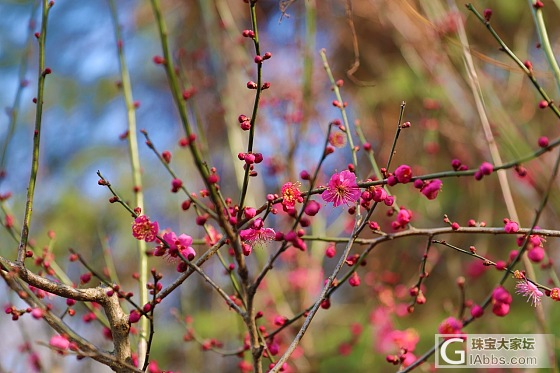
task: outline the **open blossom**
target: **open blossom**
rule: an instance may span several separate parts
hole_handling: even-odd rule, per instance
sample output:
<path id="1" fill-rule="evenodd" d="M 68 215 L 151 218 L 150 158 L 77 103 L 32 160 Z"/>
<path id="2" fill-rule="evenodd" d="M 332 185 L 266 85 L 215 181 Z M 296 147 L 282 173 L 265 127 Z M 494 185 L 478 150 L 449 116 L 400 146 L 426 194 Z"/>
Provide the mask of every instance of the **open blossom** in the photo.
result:
<path id="1" fill-rule="evenodd" d="M 537 286 L 531 282 L 525 279 L 518 282 L 516 286 L 516 293 L 528 297 L 527 301 L 532 303 L 531 304 L 536 307 L 540 303 L 543 292 L 539 290 Z"/>
<path id="2" fill-rule="evenodd" d="M 179 259 L 179 253 L 188 260 L 192 260 L 196 256 L 196 252 L 191 246 L 193 241 L 192 237 L 185 234 L 182 234 L 178 236 L 173 232 L 167 232 L 163 234 L 163 239 L 168 246 L 168 249 L 163 245 L 157 248 L 154 255 L 159 256 L 165 255 L 168 259 L 174 261 Z"/>
<path id="3" fill-rule="evenodd" d="M 157 221 L 151 222 L 146 215 L 139 215 L 135 220 L 132 226 L 132 232 L 134 237 L 139 240 L 143 240 L 147 242 L 154 242 L 159 231 L 159 226 Z"/>
<path id="4" fill-rule="evenodd" d="M 527 249 L 530 250 L 536 247 L 543 247 L 544 243 L 545 242 L 546 242 L 545 238 L 536 234 L 532 234 L 534 235 L 530 235 L 528 241 L 527 245 Z M 519 247 L 523 246 L 526 236 L 527 235 L 517 236 L 517 244 Z M 537 226 L 535 226 L 535 230 L 537 230 L 540 228 Z"/>
<path id="5" fill-rule="evenodd" d="M 350 202 L 354 202 L 358 200 L 360 196 L 360 190 L 356 182 L 356 178 L 355 174 L 347 170 L 341 171 L 343 172 L 333 174 L 329 182 L 326 190 L 321 195 L 326 202 L 332 202 L 335 208 L 343 203 L 348 205 Z"/>
<path id="6" fill-rule="evenodd" d="M 303 198 L 301 195 L 300 187 L 300 183 L 296 182 L 296 183 L 288 182 L 283 185 L 281 191 L 283 199 L 282 203 L 284 211 L 288 211 L 293 209 L 296 203 L 300 203 L 303 202 Z"/>
<path id="7" fill-rule="evenodd" d="M 382 341 L 389 346 L 395 347 L 399 349 L 404 349 L 408 351 L 414 351 L 419 340 L 420 339 L 418 333 L 415 329 L 409 328 L 405 330 L 392 329 L 392 326 L 388 326 L 387 330 L 383 334 Z M 383 329 L 379 330 L 382 331 Z"/>
<path id="8" fill-rule="evenodd" d="M 252 245 L 256 243 L 260 243 L 274 239 L 277 233 L 271 228 L 264 228 L 264 221 L 260 218 L 256 218 L 252 223 L 250 228 L 246 229 L 240 231 L 240 236 L 241 240 L 246 242 Z"/>

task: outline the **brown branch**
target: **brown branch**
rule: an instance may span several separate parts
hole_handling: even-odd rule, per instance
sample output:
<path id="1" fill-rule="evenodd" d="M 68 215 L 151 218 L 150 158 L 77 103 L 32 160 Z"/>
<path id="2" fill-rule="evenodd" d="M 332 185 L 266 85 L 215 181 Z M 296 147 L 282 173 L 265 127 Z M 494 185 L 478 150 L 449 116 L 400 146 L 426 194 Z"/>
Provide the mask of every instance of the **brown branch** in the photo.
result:
<path id="1" fill-rule="evenodd" d="M 108 288 L 102 287 L 83 289 L 78 289 L 54 281 L 36 274 L 26 269 L 22 263 L 15 263 L 0 256 L 0 263 L 3 267 L 0 274 L 10 288 L 32 307 L 39 307 L 44 310 L 43 318 L 51 328 L 62 335 L 68 336 L 70 341 L 75 343 L 84 356 L 88 356 L 97 361 L 112 368 L 115 372 L 142 372 L 132 365 L 130 342 L 129 337 L 130 325 L 128 321 L 128 316 L 121 308 L 116 293 L 111 296 L 107 295 Z M 114 352 L 103 351 L 77 334 L 57 316 L 46 308 L 44 304 L 32 294 L 28 286 L 32 286 L 55 295 L 65 298 L 88 302 L 95 302 L 101 305 L 104 310 L 110 325 L 114 346 Z"/>

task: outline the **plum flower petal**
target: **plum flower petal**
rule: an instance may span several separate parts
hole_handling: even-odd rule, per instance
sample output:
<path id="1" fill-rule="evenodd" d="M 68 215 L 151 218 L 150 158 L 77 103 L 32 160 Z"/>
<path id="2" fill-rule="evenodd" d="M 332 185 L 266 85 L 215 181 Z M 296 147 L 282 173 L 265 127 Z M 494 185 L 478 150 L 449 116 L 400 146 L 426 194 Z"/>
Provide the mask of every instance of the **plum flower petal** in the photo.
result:
<path id="1" fill-rule="evenodd" d="M 159 230 L 159 226 L 157 221 L 151 222 L 146 215 L 139 215 L 135 220 L 132 226 L 132 232 L 134 237 L 139 240 L 143 240 L 147 242 L 152 242 L 156 240 Z"/>
<path id="2" fill-rule="evenodd" d="M 174 232 L 170 231 L 163 234 L 163 239 L 168 246 L 168 249 L 163 245 L 160 246 L 160 250 L 156 256 L 164 255 L 169 261 L 174 262 L 178 262 L 179 256 L 179 252 L 185 259 L 192 260 L 196 255 L 195 250 L 191 247 L 193 240 L 191 236 L 184 234 L 177 236 Z"/>
<path id="3" fill-rule="evenodd" d="M 181 255 L 182 253 L 183 257 L 190 261 L 191 261 L 195 258 L 196 254 L 195 250 L 191 247 L 190 246 L 185 248 L 184 247 L 181 251 Z"/>
<path id="4" fill-rule="evenodd" d="M 441 180 L 439 179 L 433 179 L 435 180 L 431 180 L 425 184 L 424 185 L 421 189 L 421 193 L 426 196 L 429 200 L 432 200 L 436 198 L 443 184 Z"/>
<path id="5" fill-rule="evenodd" d="M 516 293 L 528 297 L 527 301 L 532 303 L 531 304 L 536 307 L 540 303 L 543 292 L 539 290 L 537 286 L 531 282 L 526 280 L 518 282 L 516 286 Z"/>
<path id="6" fill-rule="evenodd" d="M 322 193 L 321 197 L 327 202 L 332 202 L 335 208 L 344 203 L 347 205 L 352 202 L 356 202 L 360 197 L 360 190 L 356 182 L 356 178 L 355 174 L 347 170 L 341 171 L 343 172 L 333 174 L 327 186 L 327 189 Z"/>
<path id="7" fill-rule="evenodd" d="M 170 248 L 176 248 L 176 245 L 177 237 L 175 233 L 171 231 L 164 233 L 163 236 L 164 241 L 168 244 Z"/>
<path id="8" fill-rule="evenodd" d="M 192 237 L 185 234 L 181 234 L 177 239 L 178 242 L 180 246 L 187 247 L 191 246 L 193 241 Z"/>
<path id="9" fill-rule="evenodd" d="M 299 182 L 294 183 L 288 182 L 283 185 L 281 191 L 283 199 L 282 204 L 285 211 L 289 210 L 294 208 L 295 204 L 303 202 L 303 198 L 301 194 L 300 187 L 301 186 Z"/>
<path id="10" fill-rule="evenodd" d="M 258 218 L 253 221 L 250 228 L 246 229 L 240 231 L 239 235 L 241 240 L 251 245 L 268 241 L 272 240 L 276 237 L 276 232 L 271 228 L 264 228 L 264 221 L 260 218 Z"/>

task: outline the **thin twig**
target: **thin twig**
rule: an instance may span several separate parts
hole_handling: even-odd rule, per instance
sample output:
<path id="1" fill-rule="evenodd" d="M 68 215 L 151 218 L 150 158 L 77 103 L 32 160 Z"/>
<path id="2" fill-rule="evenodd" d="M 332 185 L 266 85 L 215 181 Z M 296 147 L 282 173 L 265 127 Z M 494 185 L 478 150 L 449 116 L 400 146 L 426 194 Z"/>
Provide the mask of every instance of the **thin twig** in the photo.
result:
<path id="1" fill-rule="evenodd" d="M 41 29 L 38 40 L 39 46 L 38 83 L 36 101 L 36 107 L 35 126 L 33 140 L 33 147 L 30 176 L 27 191 L 27 195 L 25 213 L 22 226 L 21 235 L 17 255 L 17 262 L 23 264 L 26 257 L 26 253 L 34 199 L 34 195 L 39 164 L 40 141 L 42 121 L 42 115 L 44 100 L 44 91 L 46 76 L 50 74 L 51 70 L 45 68 L 45 49 L 47 30 L 48 17 L 51 4 L 48 0 L 42 0 L 42 16 Z"/>

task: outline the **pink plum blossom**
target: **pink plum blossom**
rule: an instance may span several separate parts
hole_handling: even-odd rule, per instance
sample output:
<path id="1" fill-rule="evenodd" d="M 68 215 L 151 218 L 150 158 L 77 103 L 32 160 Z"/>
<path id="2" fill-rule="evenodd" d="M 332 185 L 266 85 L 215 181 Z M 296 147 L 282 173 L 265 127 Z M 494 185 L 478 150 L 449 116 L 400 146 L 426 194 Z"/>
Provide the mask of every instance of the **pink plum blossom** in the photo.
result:
<path id="1" fill-rule="evenodd" d="M 333 174 L 329 182 L 326 190 L 321 195 L 326 202 L 332 202 L 335 208 L 344 203 L 347 205 L 352 202 L 356 202 L 360 196 L 360 190 L 356 182 L 356 178 L 355 174 L 347 170 L 341 171 L 343 172 Z"/>
<path id="2" fill-rule="evenodd" d="M 537 286 L 533 283 L 525 279 L 518 282 L 516 286 L 516 293 L 528 298 L 527 301 L 532 303 L 531 304 L 536 307 L 540 303 L 543 292 L 539 290 Z"/>
<path id="3" fill-rule="evenodd" d="M 421 189 L 421 193 L 426 196 L 429 200 L 432 200 L 436 198 L 443 184 L 441 180 L 439 179 L 435 179 L 429 181 L 423 185 Z"/>
<path id="4" fill-rule="evenodd" d="M 406 165 L 401 165 L 395 170 L 394 174 L 399 183 L 408 183 L 411 179 L 413 175 L 412 174 L 412 170 L 410 166 Z"/>
<path id="5" fill-rule="evenodd" d="M 252 223 L 250 228 L 246 229 L 240 231 L 240 236 L 241 240 L 246 242 L 249 244 L 254 245 L 255 243 L 259 243 L 275 239 L 276 233 L 273 228 L 264 228 L 264 221 L 260 218 L 256 218 Z"/>
<path id="6" fill-rule="evenodd" d="M 294 209 L 296 203 L 300 203 L 303 202 L 303 198 L 301 194 L 300 188 L 301 184 L 298 182 L 294 183 L 290 182 L 286 182 L 283 186 L 281 190 L 282 196 L 283 197 L 282 204 L 284 211 L 288 211 Z"/>
<path id="7" fill-rule="evenodd" d="M 152 242 L 156 240 L 159 229 L 158 221 L 151 222 L 146 215 L 139 215 L 135 220 L 132 226 L 132 232 L 134 237 L 139 240 L 143 240 L 147 242 Z"/>
<path id="8" fill-rule="evenodd" d="M 192 237 L 185 234 L 182 234 L 177 237 L 174 232 L 167 232 L 163 234 L 163 238 L 169 247 L 167 253 L 171 258 L 177 258 L 180 252 L 186 259 L 191 260 L 196 256 L 196 252 L 191 246 L 193 241 Z"/>

